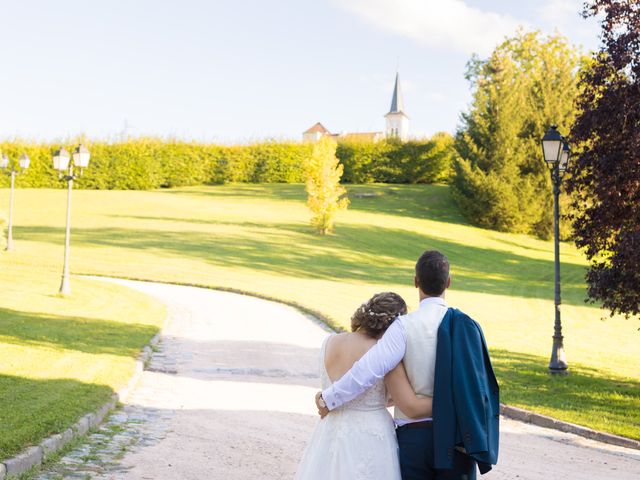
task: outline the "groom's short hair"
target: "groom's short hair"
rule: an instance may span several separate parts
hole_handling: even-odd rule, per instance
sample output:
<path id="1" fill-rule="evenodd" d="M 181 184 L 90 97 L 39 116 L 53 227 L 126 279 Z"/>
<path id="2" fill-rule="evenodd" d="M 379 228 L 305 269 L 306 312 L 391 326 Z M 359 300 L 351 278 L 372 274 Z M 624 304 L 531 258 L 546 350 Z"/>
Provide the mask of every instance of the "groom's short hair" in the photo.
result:
<path id="1" fill-rule="evenodd" d="M 442 294 L 447 287 L 450 267 L 447 257 L 443 254 L 434 250 L 430 250 L 423 253 L 418 260 L 416 264 L 416 277 L 420 288 L 424 294 L 431 296 L 438 296 Z"/>

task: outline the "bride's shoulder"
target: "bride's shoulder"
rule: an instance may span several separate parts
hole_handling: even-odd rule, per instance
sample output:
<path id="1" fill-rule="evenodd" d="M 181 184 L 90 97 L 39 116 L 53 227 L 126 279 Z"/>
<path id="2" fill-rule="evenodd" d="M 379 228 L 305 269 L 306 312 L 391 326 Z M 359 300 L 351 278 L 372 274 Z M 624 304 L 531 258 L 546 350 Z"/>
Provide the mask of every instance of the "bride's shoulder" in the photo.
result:
<path id="1" fill-rule="evenodd" d="M 330 344 L 335 345 L 340 344 L 346 341 L 351 333 L 349 332 L 343 332 L 339 333 L 332 333 L 326 337 L 324 341 L 324 345 L 326 346 Z"/>
<path id="2" fill-rule="evenodd" d="M 376 340 L 356 332 L 343 332 L 341 333 L 335 333 L 328 336 L 325 340 L 325 346 L 330 346 L 329 349 L 350 349 L 356 347 L 356 346 L 374 344 Z"/>

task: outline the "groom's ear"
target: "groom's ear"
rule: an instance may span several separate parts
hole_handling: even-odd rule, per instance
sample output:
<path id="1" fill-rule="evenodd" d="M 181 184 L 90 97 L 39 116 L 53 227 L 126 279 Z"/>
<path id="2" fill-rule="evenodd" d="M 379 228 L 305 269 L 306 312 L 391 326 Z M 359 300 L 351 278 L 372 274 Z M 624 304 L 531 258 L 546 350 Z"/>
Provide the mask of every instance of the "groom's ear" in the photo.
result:
<path id="1" fill-rule="evenodd" d="M 420 288 L 417 276 L 414 276 L 414 285 L 416 288 Z"/>
<path id="2" fill-rule="evenodd" d="M 446 287 L 446 289 L 449 289 L 451 285 L 451 277 L 449 276 L 447 280 Z"/>

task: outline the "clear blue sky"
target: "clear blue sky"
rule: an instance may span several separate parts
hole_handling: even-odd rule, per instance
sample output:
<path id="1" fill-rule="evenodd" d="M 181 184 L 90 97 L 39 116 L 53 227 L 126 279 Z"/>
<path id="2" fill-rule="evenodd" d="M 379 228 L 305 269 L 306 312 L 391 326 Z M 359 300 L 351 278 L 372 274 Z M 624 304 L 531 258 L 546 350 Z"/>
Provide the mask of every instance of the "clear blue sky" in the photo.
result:
<path id="1" fill-rule="evenodd" d="M 301 132 L 319 120 L 332 131 L 382 130 L 389 106 L 398 57 L 406 107 L 413 135 L 428 135 L 441 130 L 453 132 L 471 96 L 463 75 L 466 63 L 473 51 L 485 56 L 504 35 L 512 33 L 519 24 L 549 32 L 556 29 L 587 49 L 598 47 L 598 26 L 579 17 L 582 0 L 161 0 L 57 1 L 2 0 L 0 37 L 0 138 L 21 137 L 52 140 L 83 133 L 92 137 L 111 138 L 125 131 L 132 135 L 152 134 L 211 141 L 230 142 L 269 138 L 300 138 Z"/>

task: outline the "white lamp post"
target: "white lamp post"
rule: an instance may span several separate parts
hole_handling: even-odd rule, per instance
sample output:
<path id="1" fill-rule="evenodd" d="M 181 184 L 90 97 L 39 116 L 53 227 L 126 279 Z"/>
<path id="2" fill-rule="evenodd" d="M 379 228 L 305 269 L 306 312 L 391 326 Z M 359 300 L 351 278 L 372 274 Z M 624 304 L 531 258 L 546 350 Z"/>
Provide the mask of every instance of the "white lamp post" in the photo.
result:
<path id="1" fill-rule="evenodd" d="M 13 221 L 14 191 L 15 187 L 15 177 L 26 170 L 30 164 L 30 158 L 24 153 L 19 157 L 19 161 L 18 163 L 21 171 L 17 170 L 14 165 L 8 173 L 11 177 L 10 198 L 9 217 L 7 235 L 6 251 L 10 251 L 13 250 L 13 239 L 12 235 Z M 0 156 L 0 168 L 6 171 L 9 167 L 10 162 L 8 157 L 5 153 Z"/>
<path id="2" fill-rule="evenodd" d="M 559 198 L 562 176 L 568 167 L 570 152 L 569 145 L 558 131 L 556 126 L 551 126 L 542 139 L 543 156 L 550 169 L 553 186 L 554 204 L 554 242 L 555 276 L 555 319 L 552 352 L 548 371 L 553 374 L 566 374 L 568 367 L 564 351 L 560 307 L 561 301 L 560 278 L 559 233 Z"/>
<path id="3" fill-rule="evenodd" d="M 60 176 L 68 183 L 68 194 L 65 244 L 64 262 L 62 278 L 59 293 L 63 295 L 69 295 L 71 291 L 70 289 L 69 268 L 70 238 L 71 214 L 71 204 L 73 184 L 74 180 L 83 173 L 84 168 L 88 166 L 90 155 L 89 151 L 84 145 L 80 144 L 75 150 L 73 154 L 73 163 L 70 162 L 71 158 L 68 152 L 63 148 L 59 149 L 54 153 L 53 160 L 54 168 L 60 172 Z M 80 175 L 74 175 L 74 166 L 80 169 Z"/>

